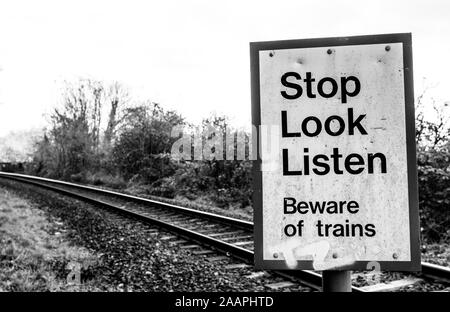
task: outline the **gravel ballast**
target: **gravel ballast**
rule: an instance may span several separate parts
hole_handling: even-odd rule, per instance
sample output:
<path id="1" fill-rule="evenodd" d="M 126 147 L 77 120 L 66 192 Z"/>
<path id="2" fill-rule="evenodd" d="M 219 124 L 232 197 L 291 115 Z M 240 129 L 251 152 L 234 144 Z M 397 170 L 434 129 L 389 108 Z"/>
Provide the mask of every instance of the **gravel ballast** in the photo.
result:
<path id="1" fill-rule="evenodd" d="M 87 248 L 99 256 L 98 261 L 82 266 L 82 281 L 98 284 L 101 290 L 134 291 L 312 291 L 308 287 L 295 286 L 275 288 L 267 286 L 279 282 L 286 282 L 281 278 L 274 276 L 267 278 L 267 273 L 264 277 L 252 278 L 245 277 L 255 273 L 252 267 L 226 268 L 231 264 L 240 263 L 229 257 L 220 260 L 210 261 L 209 258 L 216 258 L 221 254 L 215 253 L 209 254 L 207 248 L 205 255 L 197 249 L 183 249 L 181 243 L 173 243 L 182 239 L 163 230 L 122 217 L 79 201 L 60 196 L 53 192 L 8 181 L 7 184 L 21 196 L 27 197 L 39 204 L 48 215 L 62 221 L 69 230 L 67 236 L 74 243 Z M 379 282 L 386 283 L 405 278 L 416 278 L 418 276 L 398 273 L 381 273 L 371 280 L 364 275 L 353 274 L 353 285 L 358 287 L 372 285 Z M 396 290 L 400 291 L 449 291 L 448 284 L 425 280 Z M 427 261 L 445 265 L 446 257 L 426 258 Z M 441 249 L 433 248 L 434 254 L 442 255 Z M 423 253 L 428 254 L 430 250 L 421 249 Z"/>
<path id="2" fill-rule="evenodd" d="M 219 256 L 219 254 L 196 255 L 188 249 L 183 249 L 172 243 L 166 238 L 172 234 L 133 220 L 127 219 L 85 203 L 60 196 L 53 192 L 2 179 L 2 184 L 6 185 L 18 195 L 33 201 L 48 214 L 49 218 L 56 218 L 61 221 L 68 230 L 65 235 L 73 243 L 84 247 L 98 255 L 98 260 L 93 263 L 81 264 L 81 282 L 94 283 L 99 290 L 110 291 L 221 291 L 272 291 L 265 284 L 285 281 L 275 277 L 269 280 L 263 278 L 244 278 L 255 272 L 251 267 L 232 269 L 225 269 L 226 265 L 239 262 L 228 257 L 221 261 L 209 262 L 208 258 Z M 294 286 L 287 288 L 280 288 L 279 291 L 312 291 L 308 287 Z M 65 267 L 60 267 L 61 275 L 68 273 Z"/>

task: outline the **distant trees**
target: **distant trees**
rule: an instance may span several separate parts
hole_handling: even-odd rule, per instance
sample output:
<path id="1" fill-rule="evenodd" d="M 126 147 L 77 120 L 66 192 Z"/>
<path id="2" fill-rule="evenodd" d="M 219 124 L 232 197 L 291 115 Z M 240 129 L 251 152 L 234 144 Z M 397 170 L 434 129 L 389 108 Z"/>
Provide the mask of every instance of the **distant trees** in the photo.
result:
<path id="1" fill-rule="evenodd" d="M 113 91 L 105 92 L 106 88 L 103 83 L 87 79 L 83 79 L 73 84 L 66 83 L 63 92 L 61 107 L 54 109 L 50 116 L 50 127 L 42 139 L 37 142 L 36 151 L 34 159 L 36 173 L 56 177 L 69 178 L 73 175 L 83 175 L 87 168 L 99 168 L 102 149 L 102 127 L 104 108 L 109 102 L 110 108 L 107 131 L 108 146 L 116 126 L 116 115 L 119 106 L 125 104 L 119 96 L 120 85 L 116 84 L 108 89 Z"/>
<path id="2" fill-rule="evenodd" d="M 29 130 L 12 131 L 0 138 L 0 162 L 29 162 L 32 158 L 34 154 L 34 144 L 37 139 L 42 136 L 42 131 L 39 129 L 27 129 Z"/>
<path id="3" fill-rule="evenodd" d="M 230 146 L 232 156 L 236 157 L 237 143 L 235 139 L 236 131 L 229 123 L 227 117 L 214 115 L 204 119 L 201 125 L 197 126 L 187 124 L 182 116 L 175 111 L 167 110 L 157 103 L 148 101 L 132 103 L 127 90 L 117 83 L 107 84 L 85 79 L 74 83 L 66 84 L 62 94 L 62 104 L 50 114 L 50 126 L 36 144 L 33 159 L 33 173 L 40 175 L 96 184 L 107 184 L 111 186 L 144 185 L 150 194 L 172 197 L 180 195 L 193 199 L 202 196 L 212 199 L 219 207 L 237 203 L 242 206 L 250 206 L 251 196 L 251 161 L 230 160 Z M 185 126 L 185 130 L 194 138 L 199 139 L 200 150 L 194 151 L 202 157 L 194 161 L 174 159 L 171 154 L 172 145 L 179 138 L 171 136 L 174 126 Z M 221 139 L 219 145 L 210 146 L 207 141 L 214 136 Z M 240 136 L 248 143 L 249 135 L 241 131 Z"/>
<path id="4" fill-rule="evenodd" d="M 126 104 L 128 104 L 130 100 L 128 90 L 123 87 L 120 83 L 116 82 L 112 83 L 107 90 L 106 99 L 110 106 L 108 117 L 107 125 L 104 134 L 104 150 L 109 152 L 113 142 L 118 126 L 121 122 L 121 118 L 119 114 Z"/>
<path id="5" fill-rule="evenodd" d="M 202 134 L 203 143 L 202 141 L 204 156 L 201 174 L 210 179 L 210 183 L 208 189 L 214 200 L 219 206 L 227 206 L 231 203 L 237 202 L 243 207 L 251 205 L 251 195 L 252 191 L 251 184 L 251 162 L 248 158 L 248 143 L 250 135 L 233 127 L 226 116 L 214 115 L 203 119 L 202 124 L 203 136 Z M 221 145 L 212 146 L 207 144 L 206 140 L 212 139 L 211 128 L 214 129 L 214 136 L 221 136 L 218 141 Z M 213 149 L 215 153 L 208 157 L 209 149 Z M 237 156 L 239 150 L 242 150 L 241 158 Z M 238 149 L 238 141 L 241 145 Z"/>
<path id="6" fill-rule="evenodd" d="M 170 153 L 172 144 L 175 142 L 176 138 L 171 137 L 171 131 L 174 126 L 184 124 L 184 120 L 180 115 L 173 111 L 166 111 L 157 103 L 148 102 L 124 110 L 123 117 L 118 129 L 115 143 L 112 149 L 112 160 L 126 179 L 138 174 L 147 184 L 156 181 L 157 179 L 174 173 L 174 168 L 170 164 L 171 160 Z"/>

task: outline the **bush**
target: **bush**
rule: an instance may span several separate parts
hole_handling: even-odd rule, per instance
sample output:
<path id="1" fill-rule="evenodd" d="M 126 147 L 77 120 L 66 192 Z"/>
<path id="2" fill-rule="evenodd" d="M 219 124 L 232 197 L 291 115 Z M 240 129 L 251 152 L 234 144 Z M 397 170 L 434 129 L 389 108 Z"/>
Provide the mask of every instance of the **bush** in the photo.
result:
<path id="1" fill-rule="evenodd" d="M 93 185 L 100 186 L 105 186 L 117 189 L 122 189 L 126 187 L 126 181 L 119 175 L 114 175 L 102 172 L 99 172 L 93 173 L 90 172 L 86 174 L 86 182 Z"/>
<path id="2" fill-rule="evenodd" d="M 150 194 L 152 195 L 169 198 L 174 198 L 177 194 L 177 188 L 175 187 L 174 180 L 173 178 L 165 178 L 160 180 L 159 180 L 151 184 L 150 188 Z"/>
<path id="3" fill-rule="evenodd" d="M 69 179 L 71 179 L 69 180 L 76 183 L 80 183 L 85 182 L 85 178 L 83 173 L 79 173 L 75 174 L 71 174 Z"/>
<path id="4" fill-rule="evenodd" d="M 418 166 L 419 192 L 420 221 L 424 240 L 430 242 L 439 242 L 448 240 L 450 237 L 450 216 L 449 212 L 450 204 L 450 173 L 445 170 L 427 165 L 427 166 Z"/>

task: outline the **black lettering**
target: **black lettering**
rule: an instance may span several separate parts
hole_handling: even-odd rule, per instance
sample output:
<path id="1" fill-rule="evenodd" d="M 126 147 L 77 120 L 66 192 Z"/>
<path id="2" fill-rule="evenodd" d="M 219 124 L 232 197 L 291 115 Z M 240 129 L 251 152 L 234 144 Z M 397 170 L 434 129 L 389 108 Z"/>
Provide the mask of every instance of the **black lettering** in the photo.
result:
<path id="1" fill-rule="evenodd" d="M 296 235 L 296 228 L 293 224 L 289 224 L 285 226 L 284 231 L 285 235 L 289 237 L 291 237 L 295 235 Z M 290 228 L 290 232 L 289 230 Z"/>
<path id="2" fill-rule="evenodd" d="M 289 94 L 285 91 L 281 91 L 281 95 L 286 99 L 293 100 L 299 98 L 302 94 L 303 90 L 302 90 L 301 86 L 295 83 L 287 81 L 288 76 L 289 77 L 293 77 L 298 80 L 302 79 L 301 78 L 300 74 L 299 74 L 295 72 L 288 72 L 284 74 L 283 74 L 281 78 L 281 84 L 286 87 L 289 88 L 296 90 L 296 93 L 291 95 Z"/>
<path id="3" fill-rule="evenodd" d="M 338 209 L 337 202 L 333 201 L 329 201 L 328 204 L 327 209 L 327 213 L 329 214 L 338 213 Z"/>
<path id="4" fill-rule="evenodd" d="M 308 213 L 308 207 L 309 209 L 307 202 L 302 201 L 298 203 L 297 209 L 300 214 L 304 214 Z"/>
<path id="5" fill-rule="evenodd" d="M 366 224 L 365 227 L 365 235 L 369 237 L 371 237 L 375 236 L 376 233 L 375 229 L 375 225 L 373 224 Z"/>
<path id="6" fill-rule="evenodd" d="M 345 128 L 345 123 L 343 119 L 339 116 L 335 115 L 331 115 L 333 116 L 328 117 L 326 121 L 325 122 L 325 130 L 328 134 L 332 136 L 336 136 L 340 135 L 344 132 Z M 337 120 L 339 124 L 339 129 L 335 132 L 334 133 L 331 129 L 331 123 L 333 120 Z"/>
<path id="7" fill-rule="evenodd" d="M 334 225 L 330 224 L 324 224 L 325 230 L 325 236 L 327 236 L 328 238 L 329 234 L 329 229 Z"/>
<path id="8" fill-rule="evenodd" d="M 301 135 L 301 133 L 299 132 L 288 133 L 287 120 L 287 112 L 285 111 L 281 111 L 281 115 L 282 133 L 282 137 L 300 137 Z"/>
<path id="9" fill-rule="evenodd" d="M 296 199 L 291 197 L 285 197 L 284 200 L 284 214 L 292 214 L 296 212 L 296 208 L 295 203 L 296 205 Z M 290 210 L 286 209 L 289 207 L 291 207 L 294 209 Z M 288 201 L 291 201 L 291 203 L 288 203 Z"/>
<path id="10" fill-rule="evenodd" d="M 319 119 L 318 118 L 313 116 L 309 116 L 304 119 L 301 127 L 304 134 L 309 137 L 316 136 L 320 133 L 322 129 L 322 125 Z M 312 121 L 316 123 L 316 128 L 314 132 L 309 132 L 308 128 L 307 130 L 307 125 L 309 121 Z"/>
<path id="11" fill-rule="evenodd" d="M 343 171 L 340 169 L 339 164 L 339 158 L 342 158 L 342 154 L 339 154 L 339 149 L 337 148 L 333 148 L 333 153 L 330 157 L 333 159 L 334 171 L 337 174 L 343 174 Z"/>
<path id="12" fill-rule="evenodd" d="M 342 224 L 335 224 L 334 227 L 333 232 L 333 236 L 338 237 L 345 236 L 344 229 Z"/>
<path id="13" fill-rule="evenodd" d="M 348 76 L 350 77 L 341 77 L 341 102 L 343 103 L 347 103 L 347 96 L 353 97 L 359 94 L 360 90 L 361 90 L 361 86 L 360 82 L 357 77 L 353 76 Z M 355 86 L 353 92 L 349 92 L 347 89 L 347 84 L 349 81 L 353 81 Z"/>
<path id="14" fill-rule="evenodd" d="M 386 163 L 386 158 L 384 154 L 380 153 L 374 153 L 376 154 L 369 153 L 368 156 L 368 171 L 369 173 L 373 173 L 374 160 L 375 158 L 379 158 L 380 160 L 381 173 L 385 173 L 387 172 Z"/>
<path id="15" fill-rule="evenodd" d="M 347 205 L 347 208 L 348 212 L 354 214 L 358 212 L 359 210 L 359 204 L 355 201 L 349 201 Z"/>
<path id="16" fill-rule="evenodd" d="M 322 224 L 321 220 L 318 220 L 317 225 L 316 224 L 318 231 L 318 235 L 319 237 L 323 237 L 324 235 L 322 233 L 322 228 L 323 224 Z"/>
<path id="17" fill-rule="evenodd" d="M 353 108 L 349 108 L 348 111 L 348 123 L 349 133 L 350 135 L 354 135 L 354 129 L 355 127 L 359 130 L 362 135 L 367 135 L 367 132 L 364 127 L 360 124 L 362 120 L 363 119 L 364 119 L 366 115 L 365 114 L 361 115 L 354 121 Z"/>
<path id="18" fill-rule="evenodd" d="M 329 159 L 326 155 L 320 154 L 315 156 L 314 156 L 312 161 L 315 166 L 321 168 L 323 168 L 323 171 L 316 169 L 318 168 L 313 168 L 313 172 L 318 175 L 325 175 L 329 173 L 330 171 L 330 167 L 327 162 L 329 161 Z M 320 162 L 319 159 L 322 159 L 326 162 Z"/>
<path id="19" fill-rule="evenodd" d="M 339 204 L 339 212 L 342 213 L 343 213 L 343 208 L 346 202 L 347 201 L 340 201 Z"/>
<path id="20" fill-rule="evenodd" d="M 363 172 L 364 171 L 364 167 L 360 167 L 356 169 L 354 169 L 350 166 L 356 165 L 354 166 L 359 166 L 364 165 L 364 160 L 362 156 L 358 154 L 354 153 L 353 153 L 349 155 L 348 155 L 345 160 L 345 169 L 351 174 L 358 174 Z M 356 158 L 356 160 L 352 162 L 352 158 Z"/>
<path id="21" fill-rule="evenodd" d="M 360 237 L 364 235 L 363 228 L 364 227 L 360 224 L 352 224 L 351 229 L 352 227 L 352 231 L 351 236 L 353 237 L 357 236 L 356 233 L 356 229 L 360 230 L 359 231 L 359 235 Z"/>
<path id="22" fill-rule="evenodd" d="M 304 175 L 309 175 L 309 155 L 307 154 L 309 150 L 308 148 L 304 148 L 304 164 L 303 162 Z"/>
<path id="23" fill-rule="evenodd" d="M 321 79 L 318 84 L 317 90 L 320 95 L 321 96 L 325 98 L 330 98 L 334 96 L 337 92 L 338 88 L 338 84 L 337 83 L 333 78 L 329 77 L 324 77 L 326 78 Z M 332 86 L 331 92 L 329 93 L 325 93 L 323 89 L 323 86 L 325 82 L 330 82 Z"/>
<path id="24" fill-rule="evenodd" d="M 310 98 L 316 98 L 316 95 L 312 93 L 312 82 L 313 82 L 316 80 L 311 76 L 311 72 L 307 72 L 306 74 L 306 78 L 304 80 L 306 83 L 307 96 Z"/>
<path id="25" fill-rule="evenodd" d="M 315 202 L 314 206 L 313 203 L 314 202 L 309 202 L 310 208 L 312 213 L 314 214 L 318 211 L 322 215 L 325 209 L 325 203 L 327 202 L 322 202 L 322 206 L 320 202 Z"/>
<path id="26" fill-rule="evenodd" d="M 283 156 L 283 175 L 285 176 L 289 176 L 302 175 L 302 171 L 291 171 L 289 170 L 288 149 L 284 149 L 282 150 Z"/>

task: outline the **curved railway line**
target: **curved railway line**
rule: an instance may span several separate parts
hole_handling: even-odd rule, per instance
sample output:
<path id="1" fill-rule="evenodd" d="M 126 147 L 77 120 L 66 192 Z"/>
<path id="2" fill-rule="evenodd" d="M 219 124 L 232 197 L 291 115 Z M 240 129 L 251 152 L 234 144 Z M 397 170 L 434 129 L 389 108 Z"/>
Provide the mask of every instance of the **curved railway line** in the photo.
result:
<path id="1" fill-rule="evenodd" d="M 212 213 L 197 210 L 107 190 L 61 181 L 19 174 L 0 172 L 0 177 L 32 185 L 54 191 L 66 196 L 72 197 L 109 210 L 126 217 L 136 219 L 148 224 L 155 225 L 163 229 L 174 233 L 184 239 L 178 242 L 191 243 L 191 245 L 185 245 L 180 248 L 194 248 L 199 245 L 192 245 L 193 242 L 236 258 L 245 263 L 253 263 L 253 223 Z M 321 290 L 322 284 L 321 274 L 311 271 L 276 271 L 271 273 L 282 277 L 291 282 L 307 286 L 317 290 Z M 446 282 L 450 282 L 450 268 L 422 262 L 422 277 Z M 352 286 L 352 291 L 359 292 L 374 290 L 382 290 L 382 288 L 360 288 Z"/>

